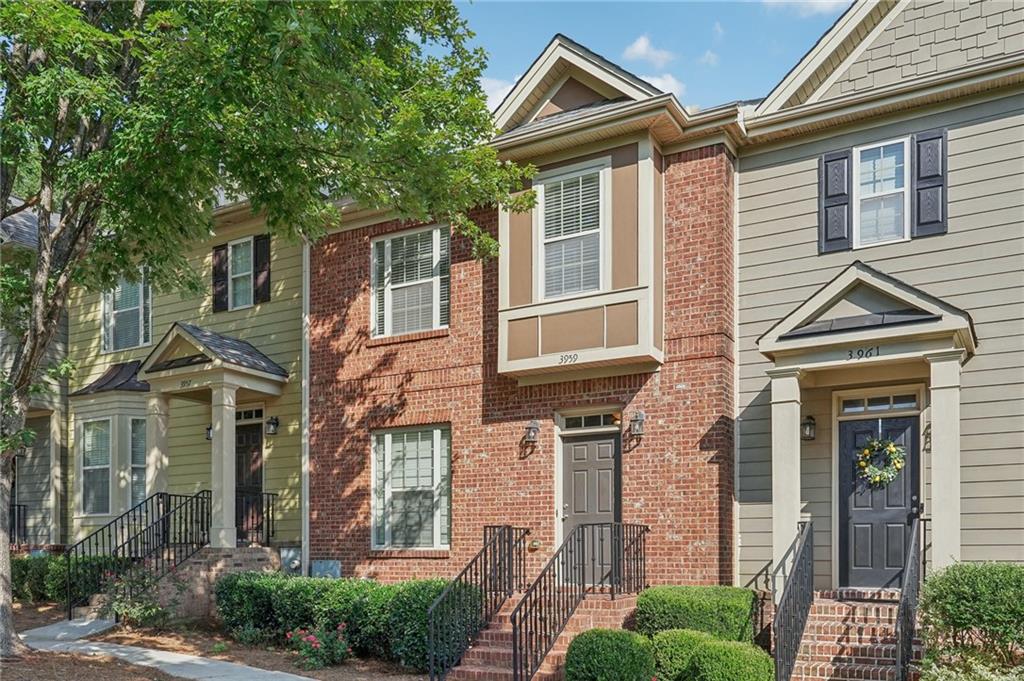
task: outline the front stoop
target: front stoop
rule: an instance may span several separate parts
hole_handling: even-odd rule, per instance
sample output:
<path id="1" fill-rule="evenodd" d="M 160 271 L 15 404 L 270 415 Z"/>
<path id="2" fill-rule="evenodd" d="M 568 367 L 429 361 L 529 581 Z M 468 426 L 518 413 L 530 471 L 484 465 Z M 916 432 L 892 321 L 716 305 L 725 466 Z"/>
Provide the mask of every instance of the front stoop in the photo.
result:
<path id="1" fill-rule="evenodd" d="M 896 665 L 896 626 L 899 592 L 818 592 L 812 605 L 791 681 L 898 681 L 898 672 Z M 915 660 L 920 657 L 920 646 L 915 644 Z M 916 672 L 911 672 L 911 680 L 917 679 Z"/>
<path id="2" fill-rule="evenodd" d="M 522 596 L 518 594 L 508 600 L 494 617 L 486 630 L 482 631 L 476 643 L 465 653 L 460 664 L 449 673 L 447 678 L 453 681 L 507 681 L 512 679 L 512 630 L 510 615 Z M 604 595 L 593 595 L 586 598 L 575 611 L 534 677 L 538 681 L 561 681 L 564 677 L 564 663 L 566 651 L 571 640 L 581 632 L 595 628 L 622 628 L 633 614 L 636 604 L 636 596 L 621 596 L 614 599 Z"/>

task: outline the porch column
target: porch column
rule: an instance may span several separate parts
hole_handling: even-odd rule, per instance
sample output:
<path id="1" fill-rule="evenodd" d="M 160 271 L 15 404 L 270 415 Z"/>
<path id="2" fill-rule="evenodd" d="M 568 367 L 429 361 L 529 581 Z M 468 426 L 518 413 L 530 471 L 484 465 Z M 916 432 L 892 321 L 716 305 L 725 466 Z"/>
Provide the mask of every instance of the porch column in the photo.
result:
<path id="1" fill-rule="evenodd" d="M 162 392 L 151 391 L 147 397 L 146 424 L 146 496 L 159 492 L 165 492 L 167 487 L 168 434 L 169 426 L 169 397 Z"/>
<path id="2" fill-rule="evenodd" d="M 212 387 L 212 498 L 211 543 L 212 547 L 233 548 L 237 545 L 235 517 L 235 493 L 236 489 L 235 462 L 235 434 L 236 386 L 229 384 L 219 384 Z"/>
<path id="3" fill-rule="evenodd" d="M 931 557 L 933 568 L 940 568 L 961 560 L 960 444 L 960 396 L 962 349 L 925 354 L 930 366 L 930 406 L 931 491 L 930 508 L 925 509 L 932 520 L 931 535 L 932 540 Z"/>
<path id="4" fill-rule="evenodd" d="M 787 553 L 797 536 L 801 507 L 801 443 L 800 434 L 801 400 L 799 379 L 803 373 L 798 369 L 774 369 L 767 372 L 771 379 L 771 420 L 772 525 L 772 545 L 773 565 L 776 569 L 783 564 Z"/>

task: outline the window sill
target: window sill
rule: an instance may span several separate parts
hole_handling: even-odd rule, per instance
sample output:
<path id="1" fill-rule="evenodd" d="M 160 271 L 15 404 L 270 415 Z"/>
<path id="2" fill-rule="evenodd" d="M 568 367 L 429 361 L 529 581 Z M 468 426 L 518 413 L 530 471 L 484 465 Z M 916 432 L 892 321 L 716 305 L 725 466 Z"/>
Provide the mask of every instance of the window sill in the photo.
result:
<path id="1" fill-rule="evenodd" d="M 375 347 L 442 337 L 449 336 L 449 328 L 441 328 L 424 331 L 410 333 L 394 336 L 387 336 L 367 339 L 366 347 Z"/>
<path id="2" fill-rule="evenodd" d="M 370 551 L 370 559 L 448 559 L 450 556 L 450 549 L 374 549 Z"/>

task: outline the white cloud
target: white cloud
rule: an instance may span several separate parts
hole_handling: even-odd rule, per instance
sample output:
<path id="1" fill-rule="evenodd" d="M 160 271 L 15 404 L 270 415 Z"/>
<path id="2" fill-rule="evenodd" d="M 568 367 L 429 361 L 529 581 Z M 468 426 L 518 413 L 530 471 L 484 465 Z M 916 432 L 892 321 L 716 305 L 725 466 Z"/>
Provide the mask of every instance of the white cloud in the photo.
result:
<path id="1" fill-rule="evenodd" d="M 709 49 L 698 59 L 699 63 L 709 66 L 717 66 L 719 62 L 719 55 L 711 50 Z"/>
<path id="2" fill-rule="evenodd" d="M 665 92 L 671 92 L 680 98 L 685 94 L 686 88 L 685 84 L 678 80 L 672 74 L 666 73 L 659 75 L 645 75 L 639 76 L 644 80 L 650 83 L 659 89 Z"/>
<path id="3" fill-rule="evenodd" d="M 518 76 L 512 81 L 508 81 L 501 79 L 485 77 L 481 77 L 481 85 L 487 97 L 488 108 L 493 112 L 505 97 L 513 88 Z"/>
<path id="4" fill-rule="evenodd" d="M 715 42 L 719 41 L 723 37 L 725 32 L 724 29 L 719 21 L 715 21 L 712 28 L 713 38 Z"/>
<path id="5" fill-rule="evenodd" d="M 623 57 L 629 60 L 639 60 L 646 61 L 659 70 L 676 57 L 671 51 L 655 48 L 646 34 L 640 36 L 624 50 Z"/>
<path id="6" fill-rule="evenodd" d="M 770 7 L 777 7 L 795 10 L 798 15 L 802 17 L 806 17 L 816 15 L 833 13 L 841 9 L 844 9 L 851 4 L 851 0 L 762 0 L 763 3 Z"/>

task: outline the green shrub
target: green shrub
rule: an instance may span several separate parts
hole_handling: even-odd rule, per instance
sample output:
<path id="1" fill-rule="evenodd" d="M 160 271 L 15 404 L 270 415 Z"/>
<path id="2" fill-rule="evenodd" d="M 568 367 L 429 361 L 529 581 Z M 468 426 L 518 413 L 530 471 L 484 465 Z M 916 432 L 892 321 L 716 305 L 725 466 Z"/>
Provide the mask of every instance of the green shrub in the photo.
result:
<path id="1" fill-rule="evenodd" d="M 649 639 L 637 633 L 623 630 L 593 629 L 584 632 L 575 637 L 570 644 L 565 659 L 565 681 L 651 681 L 655 671 L 653 647 Z"/>
<path id="2" fill-rule="evenodd" d="M 428 638 L 428 621 L 427 612 L 430 606 L 447 584 L 443 579 L 427 579 L 406 582 L 399 584 L 390 605 L 389 624 L 390 650 L 392 657 L 404 665 L 420 671 L 427 671 L 429 663 Z"/>
<path id="3" fill-rule="evenodd" d="M 754 637 L 754 612 L 756 604 L 756 594 L 749 589 L 721 586 L 660 586 L 645 590 L 638 596 L 636 611 L 636 630 L 650 638 L 659 632 L 674 629 L 689 629 L 706 632 L 718 638 L 735 641 L 752 642 Z"/>
<path id="4" fill-rule="evenodd" d="M 708 642 L 716 640 L 713 636 L 704 632 L 686 629 L 673 629 L 657 633 L 653 638 L 653 643 L 656 672 L 659 681 L 689 681 L 692 675 L 691 668 L 691 658 L 697 649 Z"/>
<path id="5" fill-rule="evenodd" d="M 921 605 L 922 632 L 929 658 L 948 665 L 959 660 L 975 659 L 997 669 L 1016 666 L 1024 646 L 1024 565 L 1000 563 L 975 564 L 957 563 L 928 577 L 923 586 Z"/>
<path id="6" fill-rule="evenodd" d="M 1024 681 L 1024 667 L 1002 671 L 990 667 L 977 660 L 969 660 L 954 665 L 925 662 L 921 671 L 921 681 Z"/>
<path id="7" fill-rule="evenodd" d="M 130 565 L 132 559 L 107 556 L 96 556 L 85 558 L 75 558 L 74 578 L 71 587 L 72 598 L 77 603 L 83 603 L 92 595 L 101 592 L 105 586 L 108 573 L 117 571 Z M 66 604 L 68 591 L 68 558 L 64 556 L 56 556 L 49 559 L 45 580 L 45 592 L 47 600 Z"/>
<path id="8" fill-rule="evenodd" d="M 690 674 L 688 678 L 694 681 L 775 681 L 774 663 L 771 657 L 761 649 L 751 644 L 737 641 L 712 640 L 698 647 L 694 652 L 690 661 Z"/>
<path id="9" fill-rule="evenodd" d="M 278 595 L 278 590 L 286 577 L 278 573 L 245 572 L 228 574 L 220 578 L 216 583 L 214 589 L 217 610 L 226 628 L 235 635 L 244 631 L 246 639 L 263 638 L 270 638 L 282 632 L 276 620 L 274 612 L 274 600 Z"/>
<path id="10" fill-rule="evenodd" d="M 354 651 L 360 655 L 386 659 L 390 657 L 389 633 L 391 606 L 397 587 L 369 580 L 349 579 L 345 580 L 332 580 L 336 583 L 324 596 L 317 606 L 316 619 L 317 626 L 334 627 L 343 622 L 347 624 L 347 638 Z"/>
<path id="11" fill-rule="evenodd" d="M 311 628 L 316 623 L 316 609 L 319 601 L 327 595 L 341 580 L 326 578 L 308 578 L 280 576 L 274 575 L 279 579 L 267 583 L 273 584 L 274 595 L 272 599 L 274 628 L 273 633 L 278 636 L 284 636 L 286 632 L 301 628 Z"/>
<path id="12" fill-rule="evenodd" d="M 49 556 L 26 556 L 11 559 L 11 574 L 13 595 L 15 599 L 33 602 L 47 600 L 46 577 L 53 559 Z"/>

